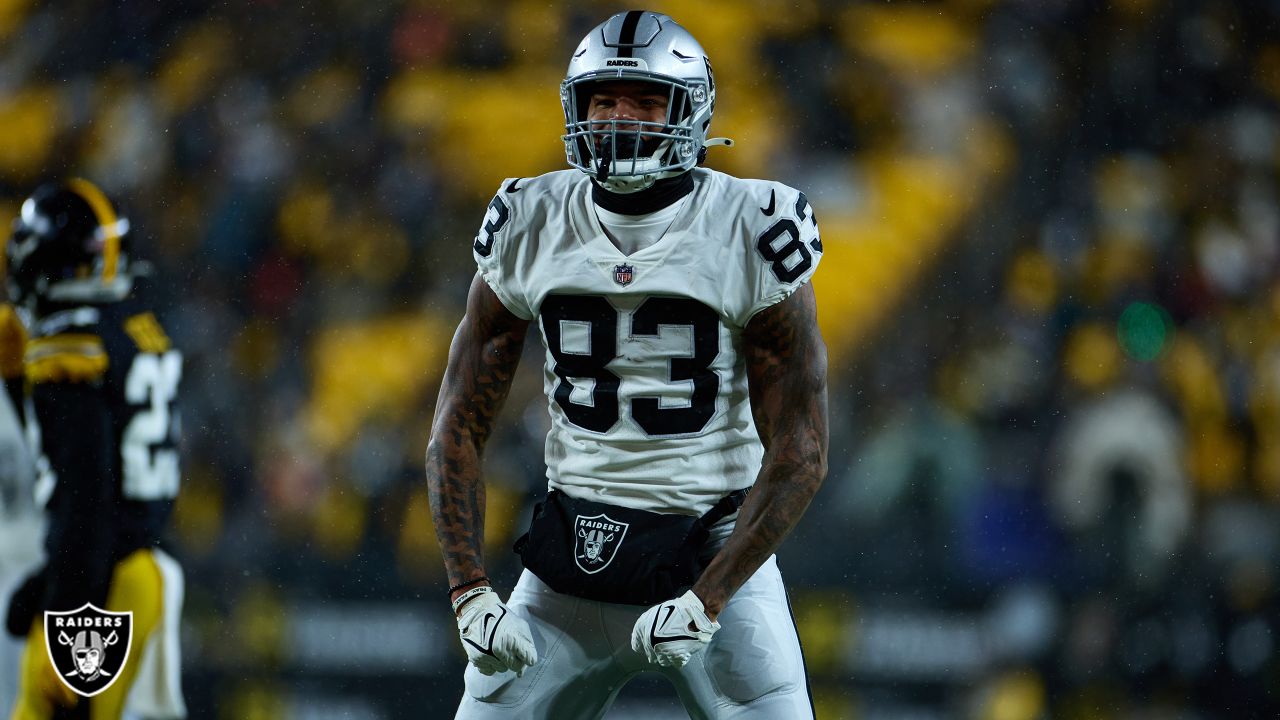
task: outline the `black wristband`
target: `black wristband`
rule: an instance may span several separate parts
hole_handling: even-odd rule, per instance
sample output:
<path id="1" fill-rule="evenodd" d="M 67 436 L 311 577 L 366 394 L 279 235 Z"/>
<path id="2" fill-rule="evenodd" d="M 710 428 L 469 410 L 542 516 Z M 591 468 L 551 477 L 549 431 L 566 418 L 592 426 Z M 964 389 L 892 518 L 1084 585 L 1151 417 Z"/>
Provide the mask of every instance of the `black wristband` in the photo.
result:
<path id="1" fill-rule="evenodd" d="M 489 578 L 486 576 L 481 576 L 471 580 L 463 582 L 453 586 L 448 590 L 447 595 L 451 595 L 458 590 L 480 582 L 488 582 Z"/>

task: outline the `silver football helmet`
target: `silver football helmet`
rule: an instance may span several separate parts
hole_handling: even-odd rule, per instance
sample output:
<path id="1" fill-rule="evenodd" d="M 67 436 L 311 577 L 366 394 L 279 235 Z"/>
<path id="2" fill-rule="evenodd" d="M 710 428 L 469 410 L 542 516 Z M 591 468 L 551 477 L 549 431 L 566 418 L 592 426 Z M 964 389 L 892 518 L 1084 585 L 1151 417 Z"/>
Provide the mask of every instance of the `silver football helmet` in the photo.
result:
<path id="1" fill-rule="evenodd" d="M 715 104 L 715 85 L 710 62 L 698 41 L 667 14 L 635 10 L 616 14 L 589 32 L 572 55 L 565 80 L 561 84 L 561 97 L 566 123 L 565 145 L 568 164 L 592 176 L 609 191 L 634 192 L 648 187 L 658 180 L 685 172 L 702 162 L 708 145 L 733 143 L 723 138 L 706 139 Z M 669 97 L 665 123 L 628 120 L 588 120 L 592 88 L 600 82 L 621 80 L 654 83 Z"/>

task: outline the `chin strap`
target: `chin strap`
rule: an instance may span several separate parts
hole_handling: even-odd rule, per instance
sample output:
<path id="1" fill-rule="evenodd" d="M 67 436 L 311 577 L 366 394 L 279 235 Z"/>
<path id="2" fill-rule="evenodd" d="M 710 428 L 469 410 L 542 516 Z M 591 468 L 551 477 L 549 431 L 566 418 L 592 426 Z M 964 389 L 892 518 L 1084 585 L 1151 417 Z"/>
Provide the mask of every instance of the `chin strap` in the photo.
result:
<path id="1" fill-rule="evenodd" d="M 710 138 L 703 142 L 703 147 L 699 148 L 697 164 L 701 165 L 705 163 L 707 154 L 707 148 L 711 146 L 720 146 L 731 147 L 735 145 L 735 141 L 729 138 Z"/>

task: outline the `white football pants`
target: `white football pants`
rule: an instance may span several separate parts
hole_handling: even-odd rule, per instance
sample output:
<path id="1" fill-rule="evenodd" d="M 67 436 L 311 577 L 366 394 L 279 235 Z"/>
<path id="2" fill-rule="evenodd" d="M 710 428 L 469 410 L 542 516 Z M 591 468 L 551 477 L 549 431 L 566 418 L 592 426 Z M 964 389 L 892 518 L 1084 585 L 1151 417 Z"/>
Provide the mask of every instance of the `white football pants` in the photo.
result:
<path id="1" fill-rule="evenodd" d="M 592 720 L 603 717 L 625 683 L 643 671 L 659 672 L 671 681 L 693 720 L 762 720 L 814 718 L 798 639 L 775 556 L 770 558 L 736 593 L 716 620 L 722 625 L 707 648 L 679 670 L 652 665 L 630 647 L 631 630 L 645 607 L 595 602 L 557 593 L 525 569 L 507 605 L 530 624 L 540 660 L 519 678 L 512 671 L 485 677 L 469 663 L 464 673 L 465 689 L 455 720 L 508 720 L 512 718 L 558 720 Z"/>

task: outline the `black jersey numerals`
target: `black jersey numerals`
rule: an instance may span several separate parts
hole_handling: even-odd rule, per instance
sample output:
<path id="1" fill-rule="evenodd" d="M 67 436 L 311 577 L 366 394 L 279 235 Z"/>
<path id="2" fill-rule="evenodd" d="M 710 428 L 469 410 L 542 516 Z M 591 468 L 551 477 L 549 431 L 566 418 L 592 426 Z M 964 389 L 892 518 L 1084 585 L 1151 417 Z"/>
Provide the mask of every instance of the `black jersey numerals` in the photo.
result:
<path id="1" fill-rule="evenodd" d="M 813 222 L 815 230 L 815 234 L 814 238 L 810 240 L 809 245 L 813 250 L 820 253 L 824 251 L 820 236 L 817 232 L 817 224 L 816 213 L 813 212 L 809 203 L 803 192 L 799 192 L 795 207 L 796 216 L 802 225 L 807 221 Z"/>
<path id="2" fill-rule="evenodd" d="M 491 253 L 496 234 L 506 225 L 510 218 L 510 211 L 507 205 L 499 196 L 495 196 L 488 205 L 484 224 L 474 242 L 473 247 L 476 253 L 483 257 L 488 257 Z"/>
<path id="3" fill-rule="evenodd" d="M 759 236 L 757 243 L 757 250 L 765 260 L 771 264 L 771 269 L 780 282 L 792 283 L 812 267 L 813 259 L 811 251 L 820 253 L 823 249 L 821 241 L 817 235 L 806 244 L 802 239 L 800 229 L 795 220 L 784 217 L 774 223 Z M 817 224 L 816 217 L 803 193 L 799 193 L 794 210 L 801 224 L 812 221 L 816 229 Z"/>
<path id="4" fill-rule="evenodd" d="M 604 433 L 615 424 L 619 415 L 617 394 L 620 378 L 606 367 L 617 355 L 617 335 L 618 313 L 602 296 L 580 296 L 550 295 L 543 302 L 540 314 L 547 345 L 555 360 L 554 373 L 560 378 L 553 396 L 573 425 Z M 587 325 L 587 352 L 565 351 L 562 333 L 565 326 L 574 322 Z M 591 405 L 575 402 L 570 398 L 574 387 L 571 378 L 592 378 Z"/>
<path id="5" fill-rule="evenodd" d="M 685 407 L 661 408 L 659 397 L 638 397 L 632 400 L 632 416 L 649 435 L 663 435 L 693 433 L 702 430 L 714 414 L 715 402 L 719 389 L 719 376 L 708 368 L 719 354 L 719 319 L 713 310 L 700 302 L 684 298 L 657 297 L 647 299 L 632 315 L 632 336 L 659 336 L 659 325 L 686 325 L 692 328 L 693 356 L 672 358 L 669 363 L 669 379 L 673 382 L 693 381 L 693 389 L 690 405 Z"/>
<path id="6" fill-rule="evenodd" d="M 619 312 L 602 296 L 550 295 L 543 302 L 540 315 L 547 346 L 555 361 L 553 371 L 559 379 L 553 397 L 571 423 L 588 430 L 604 433 L 618 422 L 620 377 L 607 367 L 618 355 Z M 660 397 L 642 396 L 631 399 L 631 416 L 648 435 L 658 436 L 700 432 L 713 416 L 720 383 L 719 376 L 709 368 L 719 354 L 720 320 L 712 309 L 695 300 L 685 298 L 653 297 L 645 300 L 630 316 L 630 337 L 659 336 L 661 326 L 685 326 L 691 329 L 693 352 L 692 357 L 675 357 L 668 360 L 668 378 L 673 383 L 691 382 L 693 389 L 688 407 L 661 407 Z M 591 379 L 590 404 L 575 402 L 572 398 L 575 379 Z M 585 326 L 585 347 L 580 338 L 566 349 L 563 330 L 575 323 Z"/>

